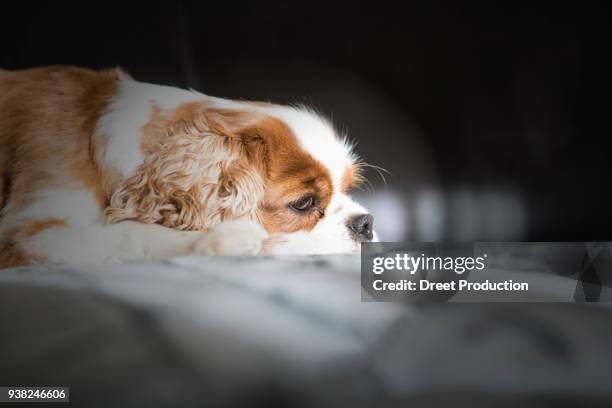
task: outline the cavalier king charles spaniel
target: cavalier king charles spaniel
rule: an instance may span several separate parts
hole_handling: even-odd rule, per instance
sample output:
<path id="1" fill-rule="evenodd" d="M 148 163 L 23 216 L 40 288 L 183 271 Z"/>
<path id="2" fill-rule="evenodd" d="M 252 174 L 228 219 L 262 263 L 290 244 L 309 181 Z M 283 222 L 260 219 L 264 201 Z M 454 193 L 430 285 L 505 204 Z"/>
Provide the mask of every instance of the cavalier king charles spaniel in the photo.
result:
<path id="1" fill-rule="evenodd" d="M 0 268 L 35 263 L 93 264 L 108 261 L 160 260 L 183 255 L 230 255 L 347 253 L 359 251 L 361 241 L 377 240 L 371 215 L 347 195 L 361 180 L 362 165 L 346 140 L 338 136 L 329 122 L 308 108 L 216 98 L 188 90 L 139 82 L 117 69 L 98 71 L 72 67 L 48 67 L 18 71 L 0 71 Z"/>

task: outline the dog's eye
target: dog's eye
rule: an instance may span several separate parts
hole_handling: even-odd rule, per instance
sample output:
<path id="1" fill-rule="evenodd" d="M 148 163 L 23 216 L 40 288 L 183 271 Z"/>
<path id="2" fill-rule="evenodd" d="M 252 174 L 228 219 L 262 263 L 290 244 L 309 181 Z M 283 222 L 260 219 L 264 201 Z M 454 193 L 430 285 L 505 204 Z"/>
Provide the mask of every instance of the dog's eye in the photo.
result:
<path id="1" fill-rule="evenodd" d="M 296 211 L 300 212 L 304 212 L 308 211 L 314 207 L 315 205 L 315 201 L 316 201 L 314 196 L 305 196 L 296 201 L 290 203 L 290 207 Z"/>

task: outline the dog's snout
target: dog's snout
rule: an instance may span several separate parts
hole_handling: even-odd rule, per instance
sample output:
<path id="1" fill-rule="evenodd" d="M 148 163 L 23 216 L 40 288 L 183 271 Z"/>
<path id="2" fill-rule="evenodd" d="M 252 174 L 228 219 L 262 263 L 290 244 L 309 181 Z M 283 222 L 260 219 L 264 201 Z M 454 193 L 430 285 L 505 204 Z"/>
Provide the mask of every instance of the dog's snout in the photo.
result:
<path id="1" fill-rule="evenodd" d="M 372 215 L 368 214 L 359 214 L 349 219 L 347 226 L 355 235 L 359 241 L 371 241 L 373 238 L 373 223 L 374 219 Z"/>

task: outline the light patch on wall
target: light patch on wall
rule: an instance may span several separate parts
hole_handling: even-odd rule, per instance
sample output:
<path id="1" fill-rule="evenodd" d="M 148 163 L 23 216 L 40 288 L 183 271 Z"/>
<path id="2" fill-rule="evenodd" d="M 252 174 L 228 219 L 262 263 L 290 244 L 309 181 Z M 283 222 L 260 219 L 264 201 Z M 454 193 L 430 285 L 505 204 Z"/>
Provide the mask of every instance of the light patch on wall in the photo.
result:
<path id="1" fill-rule="evenodd" d="M 414 209 L 415 207 L 415 230 L 413 235 L 420 241 L 439 241 L 444 239 L 445 229 L 447 218 L 446 209 L 447 205 L 444 194 L 440 190 L 432 189 L 427 189 L 420 192 L 416 195 Z"/>

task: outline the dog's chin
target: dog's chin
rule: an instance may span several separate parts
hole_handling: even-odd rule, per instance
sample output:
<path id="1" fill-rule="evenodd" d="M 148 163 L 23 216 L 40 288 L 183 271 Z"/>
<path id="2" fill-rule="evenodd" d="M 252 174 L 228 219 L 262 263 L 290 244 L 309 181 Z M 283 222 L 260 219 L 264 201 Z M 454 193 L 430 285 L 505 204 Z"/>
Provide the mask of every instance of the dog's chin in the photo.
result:
<path id="1" fill-rule="evenodd" d="M 354 239 L 347 233 L 343 232 L 337 235 L 319 236 L 315 234 L 307 232 L 297 232 L 288 234 L 275 234 L 270 237 L 263 243 L 262 255 L 315 255 L 338 254 L 359 254 L 361 251 L 361 242 Z M 379 242 L 378 235 L 374 232 L 372 242 Z"/>

